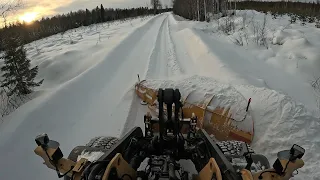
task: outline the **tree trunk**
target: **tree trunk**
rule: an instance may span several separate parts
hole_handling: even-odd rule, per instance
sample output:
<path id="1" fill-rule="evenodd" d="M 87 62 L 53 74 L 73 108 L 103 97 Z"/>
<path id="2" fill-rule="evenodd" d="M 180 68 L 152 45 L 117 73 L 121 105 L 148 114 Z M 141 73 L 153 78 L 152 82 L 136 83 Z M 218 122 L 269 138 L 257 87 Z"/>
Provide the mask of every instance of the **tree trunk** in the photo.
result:
<path id="1" fill-rule="evenodd" d="M 199 0 L 197 0 L 197 9 L 198 21 L 200 21 L 200 6 L 199 8 L 200 4 L 199 6 Z"/>
<path id="2" fill-rule="evenodd" d="M 207 17 L 206 6 L 206 0 L 204 0 L 204 13 L 205 21 L 207 21 Z"/>

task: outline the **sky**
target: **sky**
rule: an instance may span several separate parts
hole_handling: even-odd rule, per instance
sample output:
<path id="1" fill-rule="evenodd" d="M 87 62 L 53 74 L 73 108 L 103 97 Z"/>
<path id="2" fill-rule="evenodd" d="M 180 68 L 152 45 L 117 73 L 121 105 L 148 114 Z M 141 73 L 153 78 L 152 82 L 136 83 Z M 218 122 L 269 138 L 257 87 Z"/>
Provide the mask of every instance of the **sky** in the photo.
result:
<path id="1" fill-rule="evenodd" d="M 14 21 L 21 20 L 21 17 L 30 16 L 34 17 L 37 19 L 41 19 L 44 15 L 45 17 L 68 12 L 72 11 L 76 11 L 80 9 L 86 9 L 84 8 L 92 9 L 101 4 L 106 8 L 108 7 L 119 8 L 137 7 L 150 5 L 150 0 L 23 0 L 23 6 L 18 11 L 11 14 L 8 21 Z M 171 0 L 162 0 L 164 4 L 170 5 Z M 0 7 L 2 3 L 6 2 L 9 0 L 0 0 Z"/>

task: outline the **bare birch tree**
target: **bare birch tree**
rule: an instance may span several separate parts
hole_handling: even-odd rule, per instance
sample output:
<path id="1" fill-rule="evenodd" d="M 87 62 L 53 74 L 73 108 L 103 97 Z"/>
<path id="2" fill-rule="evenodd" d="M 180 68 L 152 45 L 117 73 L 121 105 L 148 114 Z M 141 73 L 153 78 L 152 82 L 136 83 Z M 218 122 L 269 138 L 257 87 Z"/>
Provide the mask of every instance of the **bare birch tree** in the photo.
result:
<path id="1" fill-rule="evenodd" d="M 22 6 L 22 0 L 3 0 L 1 1 L 0 2 L 0 14 L 4 24 L 4 26 L 7 26 L 7 18 L 9 14 L 18 9 Z"/>
<path id="2" fill-rule="evenodd" d="M 151 4 L 154 9 L 154 14 L 157 14 L 158 10 L 158 9 L 162 9 L 162 5 L 160 1 L 161 0 L 151 0 Z"/>

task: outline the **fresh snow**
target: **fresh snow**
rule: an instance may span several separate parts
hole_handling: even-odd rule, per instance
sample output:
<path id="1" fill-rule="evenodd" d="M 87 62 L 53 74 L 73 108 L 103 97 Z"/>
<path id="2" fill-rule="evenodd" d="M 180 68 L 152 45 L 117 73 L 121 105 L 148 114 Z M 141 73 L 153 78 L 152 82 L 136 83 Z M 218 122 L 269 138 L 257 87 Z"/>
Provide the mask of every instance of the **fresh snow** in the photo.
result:
<path id="1" fill-rule="evenodd" d="M 155 80 L 154 87 L 180 87 L 182 92 L 194 89 L 202 89 L 200 95 L 207 93 L 218 93 L 222 101 L 228 105 L 234 105 L 237 101 L 236 97 L 252 98 L 251 109 L 255 125 L 255 135 L 252 147 L 258 153 L 266 155 L 272 165 L 278 151 L 288 149 L 295 143 L 303 146 L 306 150 L 305 165 L 293 179 L 309 179 L 318 180 L 320 176 L 320 154 L 320 126 L 318 100 L 310 82 L 320 76 L 319 67 L 320 32 L 312 23 L 302 27 L 299 23 L 289 25 L 289 17 L 285 16 L 274 20 L 268 14 L 266 27 L 268 48 L 258 46 L 252 41 L 255 37 L 252 23 L 262 23 L 263 15 L 255 11 L 240 11 L 234 21 L 236 31 L 227 35 L 221 32 L 216 19 L 210 23 L 189 21 L 167 12 L 154 17 L 136 18 L 123 22 L 119 21 L 75 29 L 34 42 L 27 45 L 28 55 L 34 65 L 40 65 L 38 79 L 44 78 L 44 84 L 38 88 L 34 98 L 3 119 L 0 129 L 0 177 L 7 179 L 57 179 L 55 172 L 42 165 L 42 159 L 34 154 L 33 150 L 36 146 L 34 139 L 38 134 L 45 132 L 52 139 L 59 141 L 65 156 L 76 146 L 85 144 L 92 138 L 100 135 L 121 137 L 134 126 L 143 126 L 143 116 L 147 109 L 140 105 L 140 101 L 134 92 L 134 84 L 139 73 L 141 79 Z M 242 46 L 235 45 L 235 40 L 246 33 L 249 43 Z M 219 22 L 224 22 L 223 17 Z"/>

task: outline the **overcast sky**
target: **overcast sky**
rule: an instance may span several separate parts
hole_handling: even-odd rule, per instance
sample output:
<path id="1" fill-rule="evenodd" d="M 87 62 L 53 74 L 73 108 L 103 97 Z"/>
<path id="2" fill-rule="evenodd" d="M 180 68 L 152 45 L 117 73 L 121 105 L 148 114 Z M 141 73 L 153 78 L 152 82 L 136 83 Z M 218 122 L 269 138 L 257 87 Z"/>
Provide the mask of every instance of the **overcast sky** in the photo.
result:
<path id="1" fill-rule="evenodd" d="M 43 16 L 49 16 L 61 13 L 64 13 L 72 11 L 76 11 L 80 9 L 86 9 L 84 8 L 92 9 L 101 4 L 106 8 L 108 7 L 119 8 L 137 7 L 150 5 L 150 0 L 23 0 L 24 5 L 22 9 L 15 13 L 11 15 L 10 19 L 14 20 L 14 21 L 19 19 L 19 17 L 26 13 L 33 13 L 33 12 L 37 13 L 37 17 L 38 19 Z M 171 0 L 160 0 L 165 4 L 170 5 Z"/>
<path id="2" fill-rule="evenodd" d="M 65 0 L 70 2 L 68 3 L 70 4 L 61 5 L 55 10 L 58 12 L 69 12 L 70 10 L 77 9 L 83 9 L 87 7 L 89 8 L 93 8 L 102 3 L 105 7 L 117 7 L 121 8 L 132 7 L 136 7 L 150 5 L 150 0 Z"/>

